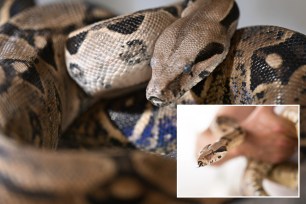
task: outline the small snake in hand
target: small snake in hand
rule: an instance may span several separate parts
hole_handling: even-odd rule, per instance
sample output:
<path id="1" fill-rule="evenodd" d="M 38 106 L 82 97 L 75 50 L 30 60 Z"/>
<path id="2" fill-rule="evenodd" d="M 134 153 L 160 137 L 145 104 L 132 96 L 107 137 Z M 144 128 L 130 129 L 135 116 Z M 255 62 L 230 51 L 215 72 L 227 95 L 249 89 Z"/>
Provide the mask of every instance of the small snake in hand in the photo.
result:
<path id="1" fill-rule="evenodd" d="M 298 183 L 298 167 L 296 163 L 294 167 L 291 163 L 289 167 L 284 164 L 278 164 L 274 165 L 270 163 L 249 159 L 242 181 L 241 189 L 244 195 L 251 196 L 269 196 L 263 186 L 263 179 L 267 178 L 271 175 L 273 175 L 273 180 L 293 189 L 297 189 Z M 210 165 L 220 160 L 232 149 L 241 144 L 244 140 L 246 133 L 240 126 L 237 121 L 230 117 L 226 116 L 218 116 L 213 122 L 210 127 L 213 135 L 222 137 L 215 143 L 206 145 L 200 152 L 198 158 L 198 163 L 199 167 L 203 166 Z M 279 115 L 291 121 L 296 127 L 296 132 L 298 129 L 298 106 L 285 106 Z M 272 171 L 278 171 L 276 173 Z"/>

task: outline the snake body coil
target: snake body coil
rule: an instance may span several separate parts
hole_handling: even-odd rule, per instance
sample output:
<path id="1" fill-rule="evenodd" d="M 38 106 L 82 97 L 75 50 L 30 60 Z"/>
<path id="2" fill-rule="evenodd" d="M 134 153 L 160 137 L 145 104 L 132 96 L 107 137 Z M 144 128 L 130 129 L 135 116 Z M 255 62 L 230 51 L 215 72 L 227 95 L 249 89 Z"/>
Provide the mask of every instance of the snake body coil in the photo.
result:
<path id="1" fill-rule="evenodd" d="M 175 175 L 167 172 L 175 172 L 175 161 L 135 151 L 114 148 L 115 150 L 106 149 L 98 152 L 71 151 L 65 150 L 55 152 L 48 149 L 57 147 L 62 138 L 60 137 L 75 118 L 97 99 L 86 95 L 69 77 L 65 67 L 64 50 L 67 34 L 84 25 L 114 16 L 110 12 L 90 5 L 78 3 L 70 4 L 56 4 L 31 8 L 13 17 L 0 27 L 0 125 L 1 129 L 0 146 L 0 203 L 103 203 L 118 202 L 147 203 L 159 199 L 169 202 L 176 200 L 175 186 L 172 186 L 176 179 Z M 30 144 L 47 150 L 41 150 L 28 146 Z M 157 169 L 167 175 L 156 175 Z M 125 105 L 133 105 L 133 101 L 129 101 Z M 117 117 L 116 112 L 112 111 L 113 117 Z M 113 129 L 120 127 L 112 124 Z M 168 111 L 169 115 L 176 109 Z M 174 132 L 171 127 L 168 132 Z M 138 113 L 144 110 L 138 109 Z M 61 148 L 67 148 L 63 144 Z M 120 141 L 117 137 L 115 141 Z"/>

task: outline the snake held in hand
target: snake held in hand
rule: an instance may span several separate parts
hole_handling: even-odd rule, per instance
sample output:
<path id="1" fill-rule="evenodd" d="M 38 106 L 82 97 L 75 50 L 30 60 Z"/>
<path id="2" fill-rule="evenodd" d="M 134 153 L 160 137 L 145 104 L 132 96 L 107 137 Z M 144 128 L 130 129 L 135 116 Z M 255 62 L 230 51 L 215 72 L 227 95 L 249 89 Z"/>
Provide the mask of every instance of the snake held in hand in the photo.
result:
<path id="1" fill-rule="evenodd" d="M 298 189 L 298 164 L 292 163 L 286 164 L 288 163 L 278 164 L 274 165 L 268 162 L 258 161 L 254 159 L 249 159 L 242 181 L 241 191 L 242 191 L 244 195 L 251 196 L 269 196 L 263 186 L 263 180 L 271 175 L 272 175 L 272 180 L 282 184 L 293 189 Z M 235 119 L 227 116 L 217 116 L 209 128 L 214 136 L 221 136 L 219 140 L 215 143 L 206 145 L 199 154 L 198 161 L 199 167 L 203 166 L 210 165 L 222 159 L 229 151 L 242 143 L 245 137 L 246 133 Z M 299 118 L 298 106 L 285 106 L 279 115 L 289 120 L 295 124 L 297 135 Z"/>

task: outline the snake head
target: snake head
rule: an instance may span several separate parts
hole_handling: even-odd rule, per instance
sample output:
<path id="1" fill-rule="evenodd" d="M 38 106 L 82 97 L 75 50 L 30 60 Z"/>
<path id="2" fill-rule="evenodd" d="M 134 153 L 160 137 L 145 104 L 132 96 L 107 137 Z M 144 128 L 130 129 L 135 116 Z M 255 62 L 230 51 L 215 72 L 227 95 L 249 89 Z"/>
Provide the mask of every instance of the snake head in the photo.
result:
<path id="1" fill-rule="evenodd" d="M 159 53 L 155 50 L 151 60 L 152 76 L 147 88 L 147 99 L 157 106 L 163 106 L 168 105 L 176 101 L 199 82 L 209 76 L 218 64 L 223 61 L 228 51 L 229 46 L 218 42 L 213 42 L 203 45 L 203 50 L 199 47 L 189 51 L 187 51 L 188 45 L 181 45 L 181 51 L 177 50 L 173 55 L 165 56 L 165 53 Z M 158 41 L 155 46 L 159 46 Z M 201 44 L 199 42 L 195 44 Z"/>
<path id="2" fill-rule="evenodd" d="M 198 83 L 208 77 L 213 70 L 224 60 L 228 52 L 230 44 L 230 40 L 237 26 L 237 21 L 239 14 L 238 6 L 231 0 L 222 0 L 220 1 L 208 1 L 197 6 L 194 12 L 189 11 L 183 17 L 176 21 L 163 31 L 156 42 L 152 58 L 150 63 L 152 70 L 152 76 L 147 88 L 146 98 L 157 106 L 164 106 L 174 102 Z"/>
<path id="3" fill-rule="evenodd" d="M 205 146 L 201 151 L 198 158 L 198 163 L 199 167 L 210 165 L 220 160 L 225 156 L 227 152 L 227 148 L 223 145 L 219 145 L 219 143 L 217 142 L 212 145 L 210 144 Z"/>

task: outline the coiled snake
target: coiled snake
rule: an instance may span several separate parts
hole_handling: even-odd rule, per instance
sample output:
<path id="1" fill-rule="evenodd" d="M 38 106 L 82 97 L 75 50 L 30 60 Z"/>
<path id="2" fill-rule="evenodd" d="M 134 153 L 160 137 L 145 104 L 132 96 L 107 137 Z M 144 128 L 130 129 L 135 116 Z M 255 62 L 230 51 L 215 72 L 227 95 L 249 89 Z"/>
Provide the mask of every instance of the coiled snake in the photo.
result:
<path id="1" fill-rule="evenodd" d="M 195 103 L 189 93 L 177 99 L 194 86 L 195 97 L 209 103 L 292 103 L 305 104 L 304 90 L 305 48 L 305 36 L 286 29 L 275 27 L 255 27 L 243 29 L 235 32 L 238 16 L 238 8 L 234 1 L 196 0 L 173 6 L 137 12 L 133 14 L 106 20 L 114 15 L 104 9 L 84 3 L 67 3 L 33 7 L 33 1 L 8 0 L 1 1 L 0 60 L 0 203 L 116 203 L 120 202 L 141 203 L 150 203 L 158 201 L 181 203 L 194 201 L 176 199 L 175 160 L 134 150 L 135 147 L 164 154 L 172 154 L 175 149 L 176 131 L 175 110 L 174 106 L 159 108 L 154 107 L 144 100 L 144 87 L 152 72 L 152 77 L 147 89 L 147 98 L 157 105 L 164 105 L 175 101 L 179 103 Z M 112 97 L 140 88 L 140 92 L 112 100 L 106 99 L 99 103 L 86 113 L 85 111 L 102 97 Z M 102 146 L 113 147 L 97 151 L 62 150 L 54 152 L 48 149 L 61 148 L 98 148 Z M 203 18 L 209 19 L 205 26 L 213 33 L 200 32 L 196 29 L 203 29 L 203 25 L 189 22 L 202 22 Z M 256 76 L 265 70 L 270 74 L 255 79 L 247 77 Z M 274 64 L 280 56 L 294 58 Z M 224 58 L 229 49 L 229 56 L 220 66 L 216 67 Z M 275 53 L 268 58 L 262 62 L 263 57 L 268 57 L 270 52 Z M 231 36 L 235 33 L 230 47 L 229 43 Z M 83 89 L 73 82 L 68 73 Z M 263 65 L 265 61 L 274 68 Z M 152 70 L 147 66 L 151 60 Z M 43 148 L 43 150 L 34 148 L 28 145 Z M 171 66 L 164 69 L 166 62 Z M 288 51 L 291 55 L 281 55 Z M 231 69 L 237 70 L 231 75 Z M 218 93 L 211 97 L 211 92 Z M 78 115 L 78 120 L 72 124 Z M 137 76 L 141 76 L 138 82 Z"/>

